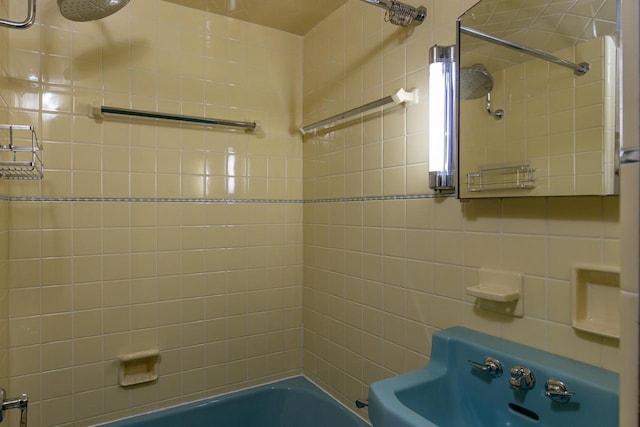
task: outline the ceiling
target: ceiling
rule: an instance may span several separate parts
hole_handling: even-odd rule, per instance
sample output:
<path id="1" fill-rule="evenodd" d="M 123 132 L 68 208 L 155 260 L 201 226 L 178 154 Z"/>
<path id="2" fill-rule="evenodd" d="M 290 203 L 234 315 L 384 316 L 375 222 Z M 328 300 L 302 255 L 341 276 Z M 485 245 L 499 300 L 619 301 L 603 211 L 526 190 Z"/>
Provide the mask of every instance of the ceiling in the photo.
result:
<path id="1" fill-rule="evenodd" d="M 300 35 L 304 35 L 330 14 L 344 4 L 348 0 L 164 0 L 168 2 L 222 15 Z"/>

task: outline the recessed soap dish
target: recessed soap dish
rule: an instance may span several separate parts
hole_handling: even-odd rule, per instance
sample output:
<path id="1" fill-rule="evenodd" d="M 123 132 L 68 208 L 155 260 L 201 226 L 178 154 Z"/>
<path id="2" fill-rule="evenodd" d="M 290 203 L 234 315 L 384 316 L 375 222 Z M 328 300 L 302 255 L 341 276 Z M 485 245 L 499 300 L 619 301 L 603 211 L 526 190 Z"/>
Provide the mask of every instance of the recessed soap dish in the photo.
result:
<path id="1" fill-rule="evenodd" d="M 611 338 L 620 338 L 619 294 L 620 284 L 620 273 L 618 267 L 595 265 L 574 265 L 572 277 L 572 326 L 576 329 Z"/>

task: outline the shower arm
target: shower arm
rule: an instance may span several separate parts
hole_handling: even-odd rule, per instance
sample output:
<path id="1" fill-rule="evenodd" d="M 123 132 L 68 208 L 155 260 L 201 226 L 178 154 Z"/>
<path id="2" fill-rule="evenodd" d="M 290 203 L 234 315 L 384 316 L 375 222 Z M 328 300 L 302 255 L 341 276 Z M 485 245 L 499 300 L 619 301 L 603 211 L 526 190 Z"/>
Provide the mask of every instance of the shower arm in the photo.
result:
<path id="1" fill-rule="evenodd" d="M 366 3 L 385 9 L 388 15 L 391 15 L 399 11 L 401 15 L 401 19 L 408 18 L 408 23 L 401 23 L 393 19 L 390 19 L 391 23 L 403 26 L 417 26 L 426 20 L 427 10 L 425 6 L 415 7 L 393 0 L 360 0 Z M 404 16 L 405 12 L 409 14 L 409 16 Z"/>
<path id="2" fill-rule="evenodd" d="M 370 4 L 377 6 L 384 9 L 389 10 L 391 9 L 392 5 L 391 1 L 385 0 L 361 0 L 363 1 Z"/>
<path id="3" fill-rule="evenodd" d="M 0 19 L 0 26 L 15 29 L 25 29 L 30 27 L 35 22 L 36 10 L 36 0 L 28 0 L 28 13 L 27 17 L 24 21 L 20 22 L 8 20 Z"/>
<path id="4" fill-rule="evenodd" d="M 569 68 L 573 70 L 575 75 L 584 75 L 589 71 L 590 65 L 586 62 L 582 62 L 578 64 L 555 56 L 547 52 L 516 43 L 503 39 L 494 36 L 469 27 L 459 26 L 460 32 L 477 38 L 489 42 L 516 50 L 529 55 Z"/>

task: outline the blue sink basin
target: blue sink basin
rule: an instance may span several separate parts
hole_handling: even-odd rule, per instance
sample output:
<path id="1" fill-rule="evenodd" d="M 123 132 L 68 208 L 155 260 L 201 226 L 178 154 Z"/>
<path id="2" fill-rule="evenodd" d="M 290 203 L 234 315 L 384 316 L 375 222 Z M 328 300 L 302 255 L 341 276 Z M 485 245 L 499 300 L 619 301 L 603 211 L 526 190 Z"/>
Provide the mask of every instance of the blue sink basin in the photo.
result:
<path id="1" fill-rule="evenodd" d="M 369 392 L 369 416 L 374 427 L 487 427 L 508 426 L 565 427 L 570 426 L 593 427 L 618 427 L 619 377 L 616 373 L 546 352 L 460 327 L 454 327 L 434 334 L 430 361 L 423 369 L 372 383 Z M 523 366 L 533 374 L 534 382 L 532 388 L 526 389 L 528 384 L 516 389 L 511 386 L 511 367 Z M 500 376 L 481 369 L 487 358 L 494 358 L 501 362 L 503 371 Z M 545 383 L 549 380 L 561 381 L 567 388 L 567 393 L 562 389 L 551 389 L 551 397 L 547 397 Z M 468 361 L 477 362 L 473 367 Z"/>

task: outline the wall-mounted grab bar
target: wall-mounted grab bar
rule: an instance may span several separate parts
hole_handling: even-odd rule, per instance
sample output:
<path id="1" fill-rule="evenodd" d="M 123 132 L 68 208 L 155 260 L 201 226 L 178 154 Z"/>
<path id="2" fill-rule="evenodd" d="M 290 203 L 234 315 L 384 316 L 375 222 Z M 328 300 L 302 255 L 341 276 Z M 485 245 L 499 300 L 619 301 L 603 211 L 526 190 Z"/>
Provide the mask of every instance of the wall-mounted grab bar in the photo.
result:
<path id="1" fill-rule="evenodd" d="M 418 89 L 408 92 L 403 89 L 400 89 L 394 94 L 366 104 L 361 106 L 316 122 L 311 124 L 300 127 L 300 132 L 304 135 L 310 133 L 319 128 L 326 128 L 336 122 L 370 110 L 382 106 L 392 103 L 399 104 L 406 104 L 404 103 L 414 104 L 418 102 L 419 93 Z"/>
<path id="2" fill-rule="evenodd" d="M 555 56 L 544 51 L 536 49 L 500 38 L 469 27 L 460 26 L 460 32 L 495 44 L 510 48 L 535 57 L 563 66 L 572 69 L 576 75 L 585 75 L 589 70 L 589 63 L 583 62 L 578 64 Z"/>
<path id="3" fill-rule="evenodd" d="M 27 18 L 23 21 L 12 21 L 8 20 L 0 19 L 0 26 L 16 29 L 25 29 L 30 27 L 35 22 L 36 10 L 36 0 L 28 0 L 28 13 Z"/>
<path id="4" fill-rule="evenodd" d="M 251 133 L 259 131 L 261 127 L 259 122 L 249 122 L 218 119 L 179 115 L 175 115 L 156 112 L 127 109 L 112 107 L 95 105 L 90 109 L 89 117 L 96 119 L 101 119 L 106 115 L 120 115 L 143 118 L 175 121 L 198 125 L 234 128 L 239 128 Z"/>

